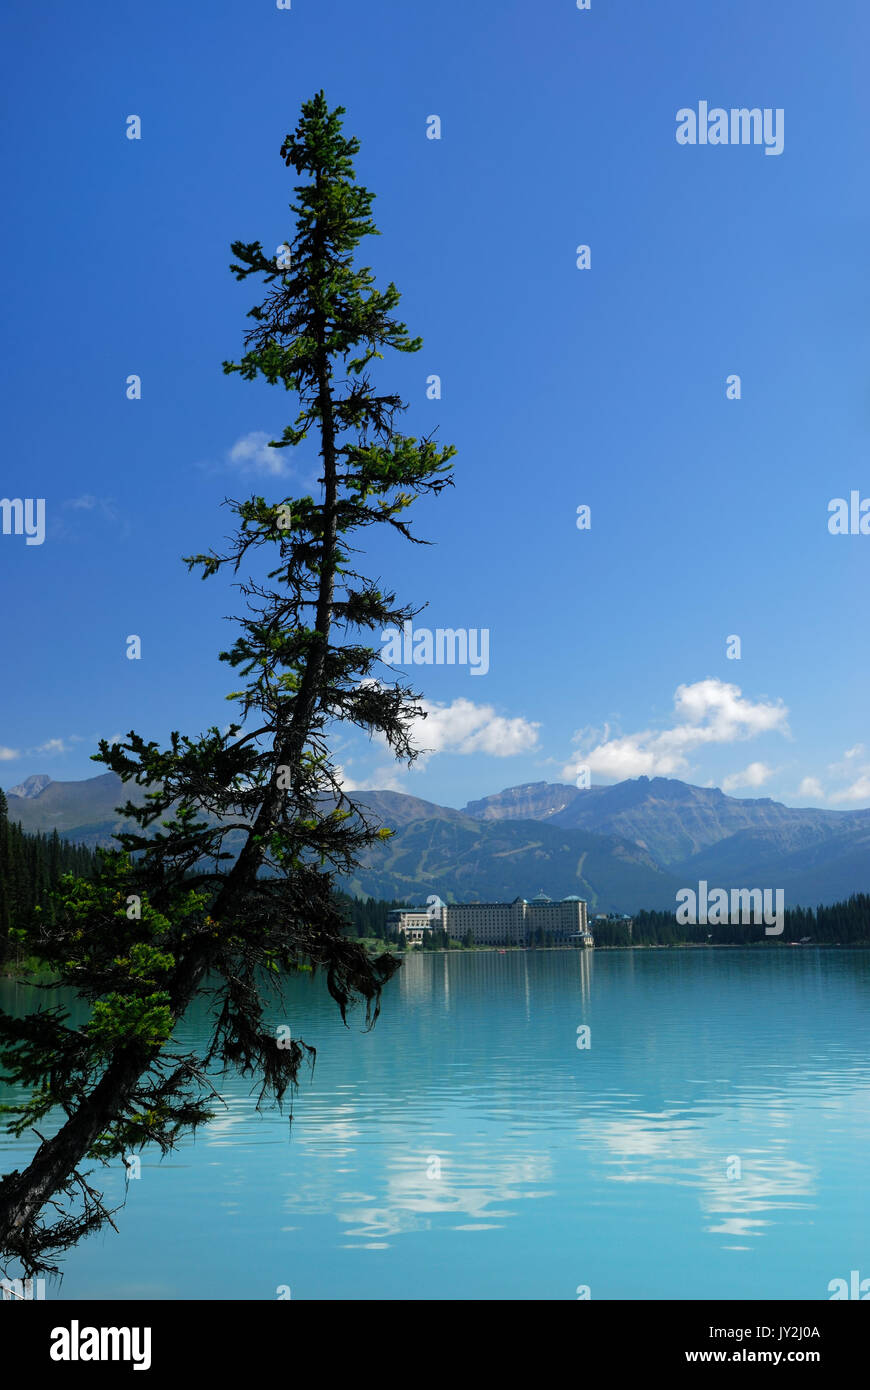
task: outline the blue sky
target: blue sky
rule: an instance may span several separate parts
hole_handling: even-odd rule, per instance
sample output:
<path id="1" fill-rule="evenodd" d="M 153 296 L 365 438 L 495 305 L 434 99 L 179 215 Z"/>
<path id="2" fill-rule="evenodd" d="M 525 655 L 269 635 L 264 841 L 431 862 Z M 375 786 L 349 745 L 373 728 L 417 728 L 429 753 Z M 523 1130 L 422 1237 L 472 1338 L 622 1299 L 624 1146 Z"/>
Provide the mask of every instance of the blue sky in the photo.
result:
<path id="1" fill-rule="evenodd" d="M 262 447 L 296 412 L 282 390 L 223 376 L 221 360 L 237 356 L 256 288 L 229 275 L 233 238 L 277 246 L 291 231 L 292 178 L 277 153 L 304 100 L 322 86 L 362 142 L 358 175 L 375 193 L 380 238 L 367 243 L 365 260 L 403 292 L 402 313 L 424 351 L 389 363 L 385 377 L 411 402 L 403 427 L 457 445 L 455 489 L 418 507 L 417 526 L 432 548 L 379 541 L 367 565 L 427 608 L 416 625 L 490 631 L 489 672 L 434 665 L 413 668 L 431 712 L 419 742 L 434 750 L 408 775 L 360 737 L 336 745 L 350 786 L 393 786 L 451 806 L 525 780 L 571 780 L 584 764 L 594 783 L 654 773 L 803 805 L 870 806 L 867 623 L 870 536 L 829 534 L 828 501 L 869 492 L 867 17 L 859 1 L 733 0 L 728 6 L 595 0 L 587 13 L 573 4 L 296 0 L 287 12 L 267 0 L 31 7 L 16 0 L 2 20 L 5 194 L 4 497 L 46 498 L 45 543 L 0 534 L 6 660 L 0 691 L 0 781 L 8 787 L 39 771 L 61 780 L 95 775 L 94 740 L 134 729 L 156 739 L 228 721 L 231 672 L 216 660 L 238 601 L 223 583 L 188 576 L 179 556 L 214 545 L 227 531 L 224 495 L 284 496 L 317 471 L 312 444 L 284 454 L 285 478 Z M 785 148 L 677 144 L 676 112 L 699 105 L 783 109 Z M 125 399 L 128 374 L 141 375 L 142 400 Z M 142 660 L 126 659 L 126 637 L 141 635 Z M 127 115 L 141 116 L 142 140 L 126 139 Z M 426 378 L 441 375 L 442 400 L 426 399 Z M 577 270 L 577 245 L 591 246 L 591 269 Z M 726 400 L 726 378 L 737 373 L 743 396 Z M 425 138 L 430 114 L 442 119 L 441 140 Z M 741 637 L 741 659 L 726 659 L 728 636 Z M 576 527 L 579 505 L 591 507 L 591 529 Z"/>

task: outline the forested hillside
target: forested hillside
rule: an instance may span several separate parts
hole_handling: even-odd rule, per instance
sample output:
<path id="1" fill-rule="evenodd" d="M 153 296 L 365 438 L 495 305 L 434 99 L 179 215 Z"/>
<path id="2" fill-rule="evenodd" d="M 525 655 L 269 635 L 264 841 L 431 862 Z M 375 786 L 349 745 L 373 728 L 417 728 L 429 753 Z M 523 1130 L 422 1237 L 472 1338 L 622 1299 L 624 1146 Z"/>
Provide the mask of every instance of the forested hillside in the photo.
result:
<path id="1" fill-rule="evenodd" d="M 33 918 L 34 909 L 38 904 L 50 922 L 54 918 L 50 891 L 66 872 L 87 876 L 93 871 L 95 860 L 93 851 L 60 838 L 56 829 L 49 834 L 26 834 L 19 824 L 10 822 L 5 793 L 0 789 L 0 965 L 15 953 L 9 934 L 10 928 L 26 926 Z"/>
<path id="2" fill-rule="evenodd" d="M 765 938 L 761 926 L 745 925 L 718 927 L 678 925 L 672 911 L 636 911 L 631 938 L 621 923 L 595 921 L 591 923 L 597 946 L 702 944 L 709 940 L 717 944 L 782 944 L 809 938 L 813 944 L 850 945 L 870 943 L 870 894 L 857 894 L 844 901 L 811 909 L 786 909 L 784 934 L 777 938 Z M 24 832 L 20 824 L 10 821 L 6 796 L 0 789 L 0 966 L 14 956 L 14 945 L 9 936 L 10 927 L 27 925 L 38 904 L 51 922 L 54 910 L 51 892 L 65 872 L 89 876 L 95 867 L 95 852 L 86 846 L 74 844 L 60 837 L 55 829 L 49 834 Z M 386 924 L 389 909 L 408 905 L 408 899 L 361 897 L 339 892 L 337 896 L 349 920 L 348 934 L 362 937 L 386 939 L 396 945 L 395 933 L 387 933 Z M 445 947 L 438 933 L 430 945 Z"/>

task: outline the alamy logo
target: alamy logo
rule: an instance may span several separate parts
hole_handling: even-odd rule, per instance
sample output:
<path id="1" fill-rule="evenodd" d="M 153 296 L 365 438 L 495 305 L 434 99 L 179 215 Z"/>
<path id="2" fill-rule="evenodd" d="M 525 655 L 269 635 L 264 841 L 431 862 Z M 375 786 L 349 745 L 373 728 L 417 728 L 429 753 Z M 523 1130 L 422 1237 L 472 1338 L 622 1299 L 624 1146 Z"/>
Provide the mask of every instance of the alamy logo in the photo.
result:
<path id="1" fill-rule="evenodd" d="M 828 532 L 833 535 L 870 535 L 870 498 L 862 499 L 858 489 L 852 489 L 848 498 L 832 498 L 828 504 Z"/>
<path id="2" fill-rule="evenodd" d="M 851 1270 L 849 1283 L 843 1278 L 836 1278 L 831 1280 L 827 1287 L 831 1297 L 830 1301 L 847 1300 L 866 1301 L 870 1300 L 870 1279 L 860 1279 L 860 1270 Z"/>
<path id="3" fill-rule="evenodd" d="M 679 890 L 676 895 L 677 903 L 676 920 L 679 925 L 711 925 L 715 926 L 765 924 L 765 935 L 781 935 L 784 928 L 784 889 L 730 889 L 714 889 L 708 893 L 707 881 L 700 881 L 697 890 L 687 888 Z"/>
<path id="4" fill-rule="evenodd" d="M 390 664 L 469 665 L 471 675 L 482 676 L 489 671 L 489 629 L 441 629 L 413 628 L 412 621 L 406 621 L 401 630 L 396 627 L 385 629 L 381 634 L 382 660 Z"/>
<path id="5" fill-rule="evenodd" d="M 2 534 L 26 535 L 26 545 L 42 545 L 45 537 L 45 499 L 2 498 L 0 502 L 0 512 L 2 512 Z"/>
<path id="6" fill-rule="evenodd" d="M 84 1327 L 80 1328 L 78 1320 L 72 1320 L 69 1327 L 54 1327 L 51 1332 L 50 1358 L 55 1361 L 132 1361 L 134 1371 L 151 1369 L 151 1328 Z"/>
<path id="7" fill-rule="evenodd" d="M 784 108 L 733 108 L 729 110 L 716 107 L 709 109 L 707 101 L 699 101 L 697 113 L 693 108 L 682 108 L 676 114 L 676 141 L 682 145 L 732 145 L 763 144 L 765 155 L 780 155 L 784 147 Z"/>

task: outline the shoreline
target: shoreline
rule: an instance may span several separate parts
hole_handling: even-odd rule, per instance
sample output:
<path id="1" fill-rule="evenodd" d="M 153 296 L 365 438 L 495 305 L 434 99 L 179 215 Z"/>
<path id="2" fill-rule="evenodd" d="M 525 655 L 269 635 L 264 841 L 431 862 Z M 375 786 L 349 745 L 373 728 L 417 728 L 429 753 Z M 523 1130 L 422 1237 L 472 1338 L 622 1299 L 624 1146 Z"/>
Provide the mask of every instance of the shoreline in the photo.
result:
<path id="1" fill-rule="evenodd" d="M 439 950 L 412 950 L 399 952 L 387 945 L 385 950 L 401 959 L 411 956 L 435 957 L 448 955 L 493 954 L 528 954 L 545 953 L 574 954 L 580 957 L 597 953 L 648 951 L 663 951 L 746 950 L 790 948 L 803 950 L 870 951 L 870 941 L 853 943 L 761 941 L 742 943 L 719 942 L 647 943 L 585 947 L 552 946 L 548 947 L 485 946 L 454 948 Z M 31 985 L 39 984 L 49 987 L 63 988 L 62 982 L 43 972 L 27 972 L 11 973 L 0 969 L 0 979 Z M 383 954 L 383 950 L 366 947 L 371 956 Z"/>
<path id="2" fill-rule="evenodd" d="M 391 953 L 401 957 L 422 955 L 431 956 L 477 954 L 475 953 L 534 954 L 540 952 L 574 953 L 581 956 L 587 953 L 678 950 L 738 950 L 775 949 L 785 947 L 804 950 L 870 950 L 870 941 L 845 943 L 831 942 L 799 942 L 759 940 L 754 942 L 735 943 L 727 942 L 640 943 L 629 945 L 606 945 L 583 948 L 559 946 L 541 947 L 505 947 L 487 946 L 455 948 L 446 948 L 442 950 L 420 950 L 416 948 L 402 952 L 386 947 Z"/>

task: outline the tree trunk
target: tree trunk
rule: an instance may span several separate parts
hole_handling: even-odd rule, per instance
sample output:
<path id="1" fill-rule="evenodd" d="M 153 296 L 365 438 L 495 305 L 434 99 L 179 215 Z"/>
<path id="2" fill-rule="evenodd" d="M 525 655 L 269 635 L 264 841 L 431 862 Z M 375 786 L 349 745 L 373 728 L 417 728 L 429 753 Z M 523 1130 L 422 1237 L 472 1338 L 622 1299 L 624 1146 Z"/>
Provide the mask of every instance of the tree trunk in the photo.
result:
<path id="1" fill-rule="evenodd" d="M 52 1139 L 43 1141 L 26 1170 L 11 1173 L 0 1185 L 0 1249 L 27 1262 L 27 1252 L 41 1209 L 61 1188 L 102 1133 L 123 1110 L 141 1077 L 162 1049 L 125 1046 L 117 1052 L 88 1099 Z M 328 362 L 325 346 L 326 324 L 318 313 L 315 331 L 321 348 L 318 381 L 324 484 L 324 529 L 315 628 L 320 637 L 307 662 L 286 736 L 276 749 L 276 762 L 298 770 L 317 700 L 331 628 L 337 532 L 336 509 L 337 494 L 335 431 Z M 273 826 L 280 792 L 274 780 L 262 803 L 247 838 L 211 909 L 217 921 L 233 910 L 255 878 L 264 858 L 264 842 Z M 184 1013 L 208 967 L 208 942 L 202 942 L 202 949 L 193 953 L 171 991 L 173 1014 L 176 1020 Z"/>
<path id="2" fill-rule="evenodd" d="M 139 1079 L 160 1049 L 127 1046 L 116 1055 L 87 1100 L 53 1138 L 44 1140 L 26 1169 L 9 1174 L 0 1186 L 0 1249 L 27 1262 L 28 1247 L 39 1213 L 52 1196 L 59 1191 L 85 1155 L 132 1094 Z"/>

